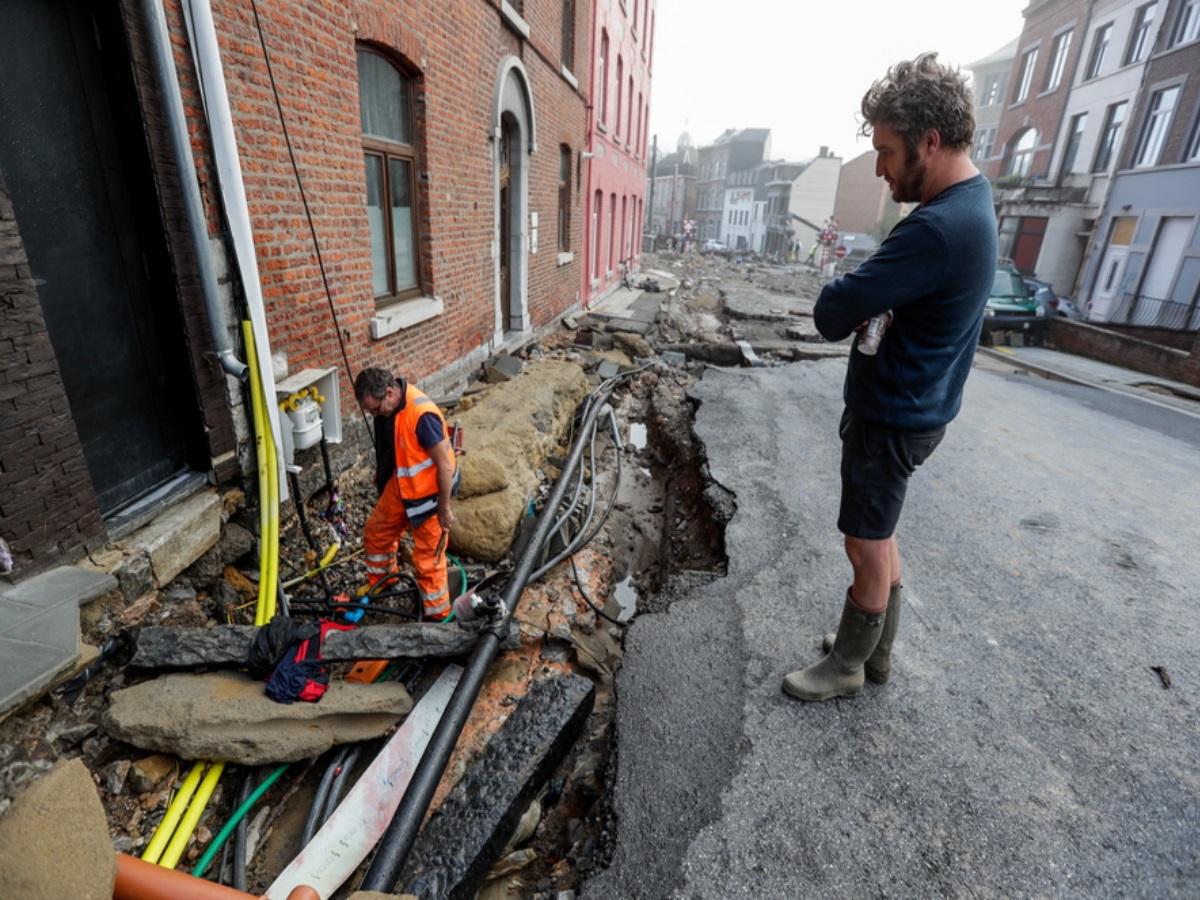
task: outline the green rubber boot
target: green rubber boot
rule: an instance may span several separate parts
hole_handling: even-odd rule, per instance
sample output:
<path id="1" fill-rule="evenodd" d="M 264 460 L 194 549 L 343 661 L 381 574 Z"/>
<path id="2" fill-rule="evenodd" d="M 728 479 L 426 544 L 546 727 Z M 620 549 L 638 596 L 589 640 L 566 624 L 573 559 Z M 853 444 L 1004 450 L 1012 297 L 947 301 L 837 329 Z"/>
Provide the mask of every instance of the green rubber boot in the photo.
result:
<path id="1" fill-rule="evenodd" d="M 875 648 L 883 628 L 887 612 L 867 613 L 855 606 L 848 591 L 839 628 L 831 652 L 819 662 L 802 670 L 790 673 L 783 679 L 782 690 L 793 697 L 805 701 L 817 702 L 840 697 L 853 697 L 861 692 L 864 682 L 864 664 Z"/>
<path id="2" fill-rule="evenodd" d="M 885 622 L 876 648 L 864 665 L 865 677 L 875 683 L 884 684 L 890 679 L 892 668 L 891 652 L 899 626 L 903 588 L 901 584 L 891 586 Z M 834 645 L 835 635 L 830 633 L 823 636 L 822 649 L 828 654 Z"/>

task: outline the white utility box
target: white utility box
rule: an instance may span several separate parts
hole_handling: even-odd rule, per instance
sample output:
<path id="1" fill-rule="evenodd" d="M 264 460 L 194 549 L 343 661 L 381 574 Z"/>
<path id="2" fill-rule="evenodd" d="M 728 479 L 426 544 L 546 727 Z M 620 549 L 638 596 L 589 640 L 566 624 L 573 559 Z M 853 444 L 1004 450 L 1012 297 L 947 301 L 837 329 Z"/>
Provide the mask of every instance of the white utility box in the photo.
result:
<path id="1" fill-rule="evenodd" d="M 323 433 L 327 443 L 340 443 L 342 439 L 340 411 L 340 394 L 336 367 L 320 369 L 305 369 L 276 383 L 277 402 L 280 412 L 279 422 L 283 441 L 283 463 L 295 472 L 294 455 L 298 451 L 307 449 L 318 444 Z"/>

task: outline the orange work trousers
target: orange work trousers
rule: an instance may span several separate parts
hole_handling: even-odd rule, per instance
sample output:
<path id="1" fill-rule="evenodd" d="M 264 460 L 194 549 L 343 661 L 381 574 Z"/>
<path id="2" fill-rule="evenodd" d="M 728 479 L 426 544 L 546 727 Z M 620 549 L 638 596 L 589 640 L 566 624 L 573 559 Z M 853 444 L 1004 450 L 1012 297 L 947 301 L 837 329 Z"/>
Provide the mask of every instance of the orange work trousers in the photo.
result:
<path id="1" fill-rule="evenodd" d="M 396 479 L 391 478 L 365 525 L 363 537 L 369 585 L 374 585 L 386 575 L 398 569 L 396 557 L 400 540 L 407 529 L 412 531 L 414 545 L 413 561 L 425 619 L 436 621 L 446 618 L 451 609 L 448 585 L 444 532 L 435 513 L 415 527 L 410 524 L 400 494 Z"/>

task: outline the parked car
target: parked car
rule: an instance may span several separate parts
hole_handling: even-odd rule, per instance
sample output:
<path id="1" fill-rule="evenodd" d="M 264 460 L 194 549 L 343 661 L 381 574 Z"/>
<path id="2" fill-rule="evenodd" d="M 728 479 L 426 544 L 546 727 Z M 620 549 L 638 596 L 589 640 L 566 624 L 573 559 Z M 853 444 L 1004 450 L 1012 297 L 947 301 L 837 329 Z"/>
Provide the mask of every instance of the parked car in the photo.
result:
<path id="1" fill-rule="evenodd" d="M 853 270 L 862 262 L 869 258 L 878 248 L 878 242 L 870 235 L 862 233 L 843 233 L 839 236 L 840 246 L 847 247 L 847 255 L 836 263 L 836 274 L 840 274 Z"/>
<path id="2" fill-rule="evenodd" d="M 985 314 L 981 334 L 981 343 L 991 346 L 997 342 L 1011 343 L 1011 334 L 1021 334 L 1024 341 L 1034 346 L 1040 346 L 1045 343 L 1049 319 L 1046 307 L 1037 301 L 1032 290 L 1009 260 L 1000 260 L 995 275 L 993 286 L 986 303 Z"/>
<path id="3" fill-rule="evenodd" d="M 1036 301 L 1047 309 L 1047 315 L 1051 317 L 1061 317 L 1075 319 L 1081 319 L 1082 315 L 1072 301 L 1058 296 L 1049 283 L 1031 278 L 1024 278 L 1025 284 L 1033 291 Z"/>
<path id="4" fill-rule="evenodd" d="M 729 249 L 725 244 L 717 240 L 709 239 L 702 246 L 703 252 L 725 251 Z"/>

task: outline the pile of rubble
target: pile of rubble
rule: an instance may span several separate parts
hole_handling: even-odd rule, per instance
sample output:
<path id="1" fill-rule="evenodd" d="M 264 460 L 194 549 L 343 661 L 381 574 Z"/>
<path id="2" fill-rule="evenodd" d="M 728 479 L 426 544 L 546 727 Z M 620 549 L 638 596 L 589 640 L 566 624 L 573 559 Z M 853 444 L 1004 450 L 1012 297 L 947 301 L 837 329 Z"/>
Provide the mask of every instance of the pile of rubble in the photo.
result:
<path id="1" fill-rule="evenodd" d="M 612 383 L 613 430 L 586 461 L 587 488 L 610 510 L 591 540 L 525 589 L 512 632 L 489 673 L 433 802 L 450 808 L 451 787 L 468 782 L 500 729 L 539 684 L 580 676 L 588 681 L 587 714 L 547 771 L 520 776 L 537 780 L 514 793 L 522 809 L 501 813 L 504 841 L 491 841 L 482 897 L 569 897 L 592 868 L 603 865 L 610 827 L 604 785 L 613 744 L 613 673 L 620 663 L 624 625 L 673 570 L 724 571 L 721 517 L 705 506 L 703 453 L 692 441 L 687 389 L 705 364 L 752 365 L 846 351 L 820 343 L 811 331 L 811 303 L 821 282 L 802 266 L 778 267 L 728 258 L 662 254 L 644 258 L 642 276 L 663 290 L 630 291 L 625 308 L 614 314 L 599 308 L 570 318 L 502 364 L 486 367 L 479 382 L 447 403 L 467 434 L 463 489 L 451 551 L 464 574 L 508 568 L 532 509 L 544 500 L 570 448 L 575 408 L 601 382 Z M 112 851 L 141 856 L 195 759 L 226 759 L 237 774 L 287 762 L 293 765 L 262 797 L 251 823 L 244 889 L 261 894 L 295 855 L 327 761 L 349 742 L 376 741 L 390 733 L 450 659 L 469 653 L 474 633 L 468 626 L 415 626 L 422 650 L 389 648 L 388 655 L 414 659 L 396 683 L 352 684 L 339 680 L 365 652 L 361 647 L 330 654 L 333 688 L 317 703 L 272 708 L 258 684 L 237 670 L 238 646 L 253 629 L 257 568 L 254 500 L 235 490 L 223 495 L 225 519 L 220 542 L 169 585 L 154 586 L 130 602 L 119 589 L 83 610 L 84 640 L 107 650 L 84 683 L 50 694 L 0 724 L 0 876 L 6 884 L 28 884 L 30 897 L 52 883 L 57 896 L 111 896 Z M 353 592 L 366 578 L 354 548 L 375 497 L 371 460 L 341 459 L 335 485 L 306 485 L 308 536 L 292 514 L 281 536 L 281 558 L 291 563 L 283 577 L 300 610 L 305 598 Z M 235 778 L 223 777 L 182 853 L 180 868 L 196 865 L 239 800 Z M 336 564 L 314 576 L 323 546 L 335 537 L 344 542 Z M 152 636 L 167 643 L 153 664 L 146 663 Z M 208 647 L 190 658 L 183 647 L 198 634 Z M 356 772 L 375 754 L 363 751 Z"/>

